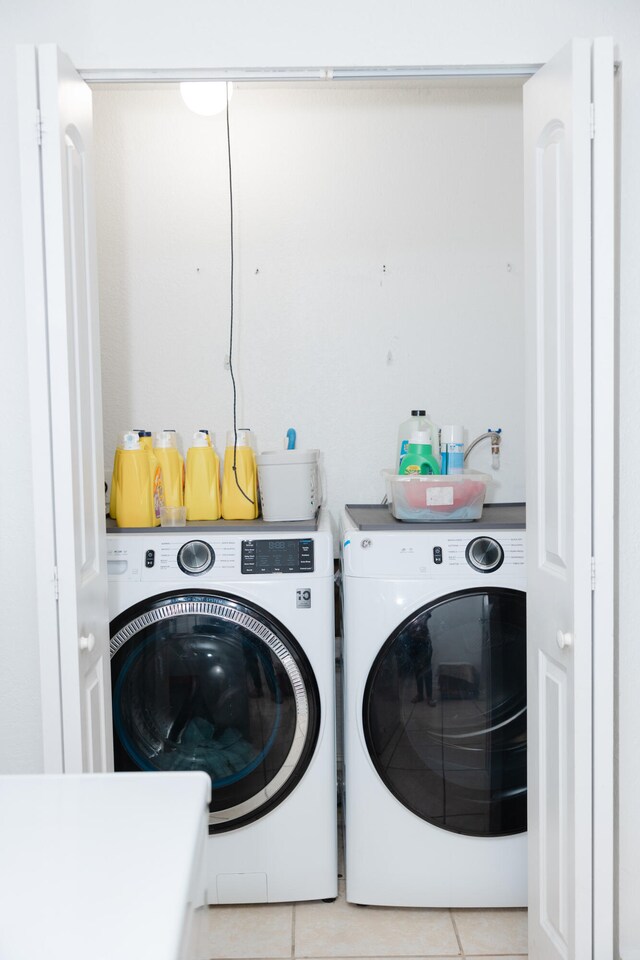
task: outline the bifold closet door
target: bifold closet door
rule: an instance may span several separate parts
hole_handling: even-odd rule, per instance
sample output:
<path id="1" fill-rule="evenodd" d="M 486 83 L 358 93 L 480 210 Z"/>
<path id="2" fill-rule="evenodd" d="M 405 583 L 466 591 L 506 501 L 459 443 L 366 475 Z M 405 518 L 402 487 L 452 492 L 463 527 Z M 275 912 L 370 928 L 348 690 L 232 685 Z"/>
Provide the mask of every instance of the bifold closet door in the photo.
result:
<path id="1" fill-rule="evenodd" d="M 574 40 L 524 85 L 525 227 L 527 358 L 527 526 L 529 759 L 529 955 L 538 960 L 574 960 L 611 955 L 612 837 L 606 827 L 594 832 L 594 803 L 610 786 L 610 758 L 599 755 L 594 769 L 594 731 L 613 733 L 611 711 L 594 715 L 594 689 L 612 688 L 612 658 L 600 676 L 593 673 L 595 610 L 602 624 L 612 624 L 608 582 L 612 571 L 593 531 L 611 511 L 612 497 L 600 504 L 593 494 L 603 477 L 594 466 L 593 436 L 613 436 L 613 423 L 594 422 L 594 384 L 606 394 L 609 350 L 603 351 L 604 371 L 592 344 L 612 344 L 614 315 L 593 298 L 599 280 L 608 276 L 613 306 L 613 243 L 603 243 L 597 228 L 613 217 L 613 165 L 597 161 L 599 156 L 613 155 L 613 62 L 611 41 Z M 593 883 L 599 862 L 611 882 L 609 892 Z M 598 633 L 598 645 L 609 642 L 606 635 Z M 592 201 L 601 200 L 596 220 Z M 603 457 L 608 472 L 614 459 Z"/>
<path id="2" fill-rule="evenodd" d="M 45 769 L 49 772 L 95 772 L 113 769 L 113 752 L 111 732 L 105 512 L 96 248 L 92 167 L 92 99 L 90 90 L 55 44 L 20 47 L 18 65 L 27 319 L 29 327 L 31 420 L 38 491 L 35 508 L 43 731 Z"/>

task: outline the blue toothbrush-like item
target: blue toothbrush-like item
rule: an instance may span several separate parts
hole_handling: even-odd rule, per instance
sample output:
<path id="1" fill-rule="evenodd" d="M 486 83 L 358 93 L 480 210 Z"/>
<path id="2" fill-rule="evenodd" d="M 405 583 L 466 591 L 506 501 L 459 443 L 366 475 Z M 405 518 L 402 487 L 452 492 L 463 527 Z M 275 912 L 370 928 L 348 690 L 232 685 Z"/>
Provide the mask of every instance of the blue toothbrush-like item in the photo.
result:
<path id="1" fill-rule="evenodd" d="M 295 447 L 296 436 L 296 432 L 294 428 L 289 428 L 286 435 L 287 437 L 287 450 L 293 450 Z"/>

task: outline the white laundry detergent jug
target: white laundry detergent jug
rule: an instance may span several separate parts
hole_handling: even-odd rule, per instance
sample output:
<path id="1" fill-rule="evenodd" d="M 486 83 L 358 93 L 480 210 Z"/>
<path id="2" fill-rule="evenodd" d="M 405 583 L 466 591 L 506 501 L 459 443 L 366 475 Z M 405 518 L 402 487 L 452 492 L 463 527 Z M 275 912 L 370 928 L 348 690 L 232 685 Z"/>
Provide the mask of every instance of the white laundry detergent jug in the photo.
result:
<path id="1" fill-rule="evenodd" d="M 262 514 L 265 521 L 288 521 L 312 519 L 321 503 L 319 460 L 319 450 L 292 450 L 268 451 L 258 454 L 256 458 Z"/>

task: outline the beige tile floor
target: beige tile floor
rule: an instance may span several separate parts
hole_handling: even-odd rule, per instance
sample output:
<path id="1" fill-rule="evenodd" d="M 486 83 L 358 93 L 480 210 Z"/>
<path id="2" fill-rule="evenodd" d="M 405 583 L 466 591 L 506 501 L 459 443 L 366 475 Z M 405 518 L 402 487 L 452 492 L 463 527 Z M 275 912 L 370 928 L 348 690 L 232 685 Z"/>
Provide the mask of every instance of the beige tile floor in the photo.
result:
<path id="1" fill-rule="evenodd" d="M 345 899 L 344 880 L 339 879 L 339 896 L 333 904 L 320 901 L 295 903 L 209 907 L 201 927 L 200 956 L 209 960 L 293 960 L 329 958 L 336 960 L 387 958 L 482 958 L 486 960 L 520 960 L 527 955 L 527 911 L 515 909 L 430 909 L 359 906 L 347 903 Z M 339 869 L 343 872 L 342 856 Z"/>
<path id="2" fill-rule="evenodd" d="M 210 960 L 244 960 L 251 957 L 260 960 L 289 960 L 293 958 L 327 958 L 342 960 L 370 958 L 482 958 L 486 960 L 517 960 L 527 956 L 527 910 L 456 910 L 378 907 L 359 907 L 345 902 L 343 889 L 335 903 L 312 902 L 308 903 L 209 907 L 199 955 Z"/>

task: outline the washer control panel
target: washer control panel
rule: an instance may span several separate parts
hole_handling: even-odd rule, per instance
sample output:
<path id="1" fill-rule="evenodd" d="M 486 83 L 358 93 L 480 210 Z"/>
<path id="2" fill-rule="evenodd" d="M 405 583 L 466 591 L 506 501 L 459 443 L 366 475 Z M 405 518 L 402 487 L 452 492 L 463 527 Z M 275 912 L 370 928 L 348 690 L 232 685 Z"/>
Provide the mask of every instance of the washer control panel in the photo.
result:
<path id="1" fill-rule="evenodd" d="M 243 540 L 241 550 L 241 573 L 246 574 L 297 573 L 314 572 L 314 541 L 310 538 L 302 539 L 269 539 Z"/>
<path id="2" fill-rule="evenodd" d="M 194 530 L 192 534 L 137 533 L 109 534 L 107 538 L 107 572 L 110 581 L 177 582 L 237 581 L 250 576 L 292 574 L 304 577 L 334 576 L 333 542 L 330 534 L 297 536 L 254 536 L 253 532 L 238 536 L 221 535 L 209 536 L 207 532 Z"/>

